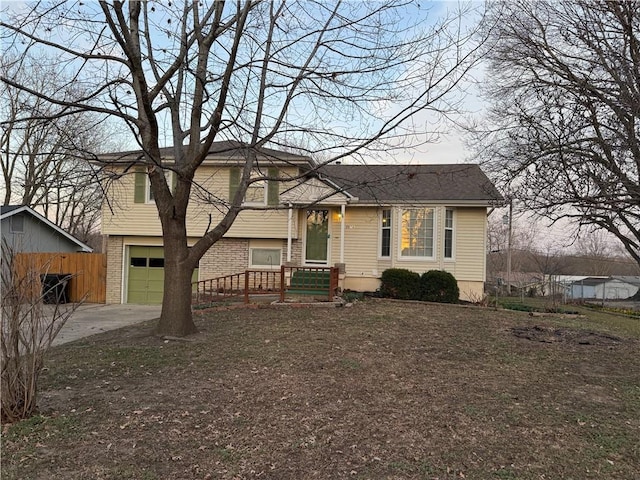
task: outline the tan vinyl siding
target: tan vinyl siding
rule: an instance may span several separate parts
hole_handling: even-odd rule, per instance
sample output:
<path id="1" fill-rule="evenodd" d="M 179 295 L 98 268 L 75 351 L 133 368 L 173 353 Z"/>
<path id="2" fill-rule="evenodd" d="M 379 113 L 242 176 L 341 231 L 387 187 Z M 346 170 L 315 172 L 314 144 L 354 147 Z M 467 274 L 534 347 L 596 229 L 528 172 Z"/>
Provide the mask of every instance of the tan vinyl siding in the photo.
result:
<path id="1" fill-rule="evenodd" d="M 454 233 L 455 245 L 454 249 L 455 255 L 455 273 L 452 272 L 458 280 L 480 281 L 484 282 L 485 278 L 486 208 L 458 208 L 455 213 L 456 219 L 456 227 Z"/>
<path id="2" fill-rule="evenodd" d="M 160 224 L 155 203 L 134 203 L 135 183 L 135 172 L 132 170 L 118 179 L 110 182 L 107 186 L 106 196 L 108 201 L 103 202 L 102 215 L 102 233 L 108 235 L 160 235 Z"/>
<path id="3" fill-rule="evenodd" d="M 134 176 L 133 172 L 111 183 L 107 193 L 109 200 L 103 207 L 103 233 L 110 235 L 126 235 L 157 236 L 161 235 L 161 227 L 155 203 L 134 203 Z M 222 217 L 229 194 L 229 167 L 203 166 L 196 173 L 191 201 L 187 211 L 187 231 L 190 237 L 202 235 L 208 227 L 213 228 Z M 286 210 L 275 210 L 261 211 L 249 210 L 241 213 L 226 236 L 241 238 L 286 238 L 288 215 Z M 280 176 L 295 175 L 295 168 L 284 168 L 280 170 Z"/>
<path id="4" fill-rule="evenodd" d="M 484 282 L 478 281 L 458 281 L 458 285 L 460 293 L 460 299 L 464 301 L 478 303 L 482 301 L 485 295 L 484 292 Z"/>
<path id="5" fill-rule="evenodd" d="M 288 215 L 286 210 L 269 210 L 265 211 L 245 211 L 240 214 L 224 237 L 247 238 L 273 238 L 286 239 L 288 230 L 287 224 L 288 220 Z"/>
<path id="6" fill-rule="evenodd" d="M 378 210 L 374 207 L 347 207 L 345 213 L 345 250 L 344 254 L 345 264 L 345 272 L 346 276 L 375 277 L 379 276 L 377 251 L 378 247 Z M 332 242 L 331 247 L 333 264 L 340 261 L 340 223 L 337 219 L 337 214 L 340 210 L 336 209 L 332 215 Z"/>
<path id="7" fill-rule="evenodd" d="M 434 269 L 449 271 L 459 280 L 479 281 L 484 283 L 485 275 L 485 260 L 486 208 L 454 208 L 453 259 L 444 259 L 444 224 L 446 206 L 436 206 L 434 227 L 435 231 L 434 255 L 433 259 L 413 259 L 406 257 L 401 257 L 398 246 L 401 240 L 400 224 L 402 208 L 394 209 L 393 221 L 395 224 L 392 229 L 393 233 L 392 258 L 391 265 L 387 262 L 381 262 L 381 269 L 388 268 L 403 268 L 415 271 L 419 273 Z"/>
<path id="8" fill-rule="evenodd" d="M 434 258 L 429 260 L 419 259 L 401 258 L 399 253 L 401 208 L 394 208 L 392 219 L 392 246 L 390 259 L 380 259 L 378 255 L 380 231 L 378 215 L 381 209 L 347 207 L 347 226 L 353 223 L 353 228 L 346 228 L 345 256 L 346 272 L 344 288 L 374 290 L 380 285 L 377 279 L 386 268 L 404 268 L 420 273 L 434 269 L 440 269 L 448 271 L 454 275 L 459 283 L 462 299 L 472 301 L 482 298 L 485 275 L 485 264 L 486 208 L 454 208 L 454 258 L 444 259 L 444 222 L 446 206 L 437 206 L 435 211 Z M 335 235 L 334 244 L 339 246 L 339 236 Z"/>

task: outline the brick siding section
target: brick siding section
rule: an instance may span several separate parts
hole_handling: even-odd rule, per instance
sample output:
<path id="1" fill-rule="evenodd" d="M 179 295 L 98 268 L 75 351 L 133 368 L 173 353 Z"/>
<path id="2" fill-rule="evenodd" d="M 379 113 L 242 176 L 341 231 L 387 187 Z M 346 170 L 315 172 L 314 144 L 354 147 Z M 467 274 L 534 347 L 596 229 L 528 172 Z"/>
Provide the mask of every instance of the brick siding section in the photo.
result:
<path id="1" fill-rule="evenodd" d="M 200 261 L 199 266 L 199 279 L 202 280 L 243 272 L 249 268 L 249 239 L 223 238 L 211 247 L 205 254 Z M 290 265 L 301 265 L 302 259 L 302 241 L 296 240 L 292 240 L 292 260 Z M 287 264 L 286 260 L 287 248 L 287 241 L 283 240 L 281 245 L 282 253 L 282 264 Z"/>
<path id="2" fill-rule="evenodd" d="M 114 303 L 117 304 L 121 303 L 122 298 L 121 291 L 123 275 L 122 267 L 123 263 L 123 237 L 115 236 L 108 236 L 106 244 L 107 265 L 106 282 L 106 304 Z"/>
<path id="3" fill-rule="evenodd" d="M 203 280 L 242 272 L 248 268 L 249 260 L 249 239 L 223 238 L 211 247 L 205 254 L 200 261 L 199 266 L 199 279 Z"/>
<path id="4" fill-rule="evenodd" d="M 291 261 L 290 266 L 298 266 L 302 265 L 302 240 L 292 240 L 292 250 Z M 286 262 L 286 255 L 287 241 L 285 240 L 283 250 L 284 255 L 283 256 L 285 264 Z"/>

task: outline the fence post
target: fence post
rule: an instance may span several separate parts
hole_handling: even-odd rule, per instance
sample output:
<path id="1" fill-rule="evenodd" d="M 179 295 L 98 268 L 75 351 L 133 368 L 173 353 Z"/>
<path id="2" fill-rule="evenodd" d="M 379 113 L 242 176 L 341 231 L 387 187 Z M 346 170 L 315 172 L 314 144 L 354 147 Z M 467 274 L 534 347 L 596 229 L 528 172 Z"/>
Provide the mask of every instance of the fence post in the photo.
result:
<path id="1" fill-rule="evenodd" d="M 329 296 L 328 300 L 331 301 L 333 300 L 334 292 L 336 292 L 338 285 L 338 269 L 335 267 L 330 267 L 330 277 Z"/>
<path id="2" fill-rule="evenodd" d="M 244 284 L 244 303 L 247 304 L 249 303 L 249 274 L 248 270 L 245 270 L 245 274 L 244 275 L 245 279 Z"/>
<path id="3" fill-rule="evenodd" d="M 285 291 L 285 266 L 283 265 L 281 266 L 280 279 L 280 303 L 284 303 Z"/>

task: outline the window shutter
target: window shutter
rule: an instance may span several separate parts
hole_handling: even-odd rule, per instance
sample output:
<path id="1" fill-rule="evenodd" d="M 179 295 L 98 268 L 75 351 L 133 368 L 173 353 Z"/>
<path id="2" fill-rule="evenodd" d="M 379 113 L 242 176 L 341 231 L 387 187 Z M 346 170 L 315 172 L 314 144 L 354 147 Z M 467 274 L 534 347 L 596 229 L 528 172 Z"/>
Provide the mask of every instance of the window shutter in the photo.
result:
<path id="1" fill-rule="evenodd" d="M 175 194 L 177 187 L 178 176 L 176 172 L 172 171 L 170 172 L 171 182 L 170 188 L 172 193 Z"/>
<path id="2" fill-rule="evenodd" d="M 269 180 L 267 188 L 268 189 L 267 196 L 268 205 L 279 205 L 279 181 L 275 180 Z M 268 168 L 268 176 L 271 177 L 277 178 L 279 173 L 278 168 Z"/>
<path id="3" fill-rule="evenodd" d="M 233 166 L 230 170 L 229 183 L 229 199 L 232 203 L 239 186 L 241 177 L 241 169 Z"/>
<path id="4" fill-rule="evenodd" d="M 146 174 L 142 168 L 136 168 L 134 176 L 134 203 L 145 203 L 146 199 Z"/>

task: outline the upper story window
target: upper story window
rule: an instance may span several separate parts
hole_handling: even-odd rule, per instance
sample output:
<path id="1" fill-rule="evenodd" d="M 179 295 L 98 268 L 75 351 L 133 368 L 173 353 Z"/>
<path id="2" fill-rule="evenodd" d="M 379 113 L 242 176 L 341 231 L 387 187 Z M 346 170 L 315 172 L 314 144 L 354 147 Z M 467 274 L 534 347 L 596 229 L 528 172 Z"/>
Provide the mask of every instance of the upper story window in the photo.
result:
<path id="1" fill-rule="evenodd" d="M 267 201 L 267 181 L 263 179 L 264 176 L 258 171 L 253 171 L 251 174 L 251 182 L 248 186 L 245 194 L 244 203 L 249 204 L 266 205 Z"/>
<path id="2" fill-rule="evenodd" d="M 392 221 L 392 213 L 391 209 L 384 209 L 381 211 L 380 222 L 380 248 L 379 253 L 381 258 L 386 258 L 390 257 L 391 253 L 391 243 Z"/>
<path id="3" fill-rule="evenodd" d="M 165 179 L 172 193 L 175 188 L 175 174 L 170 170 L 164 170 Z M 155 201 L 153 192 L 151 188 L 151 182 L 148 176 L 146 178 L 146 202 L 150 203 Z"/>
<path id="4" fill-rule="evenodd" d="M 401 227 L 401 233 L 400 258 L 415 258 L 432 259 L 434 256 L 434 208 L 412 208 L 402 210 Z"/>
<path id="5" fill-rule="evenodd" d="M 146 172 L 142 169 L 138 169 L 135 173 L 134 184 L 135 182 L 134 193 L 134 203 L 151 203 L 155 202 L 150 180 Z M 169 187 L 172 192 L 175 191 L 175 186 L 177 177 L 173 171 L 169 170 L 164 171 L 165 178 Z"/>
<path id="6" fill-rule="evenodd" d="M 247 187 L 244 198 L 243 204 L 259 206 L 272 205 L 277 205 L 279 202 L 279 183 L 276 179 L 279 175 L 278 168 L 271 167 L 265 170 L 254 169 L 251 174 L 251 182 Z M 229 176 L 229 200 L 232 201 L 240 184 L 242 176 L 242 170 L 239 166 L 235 168 L 231 168 Z"/>
<path id="7" fill-rule="evenodd" d="M 445 259 L 452 259 L 454 255 L 454 210 L 449 208 L 445 209 L 444 242 L 444 249 L 443 254 Z"/>

